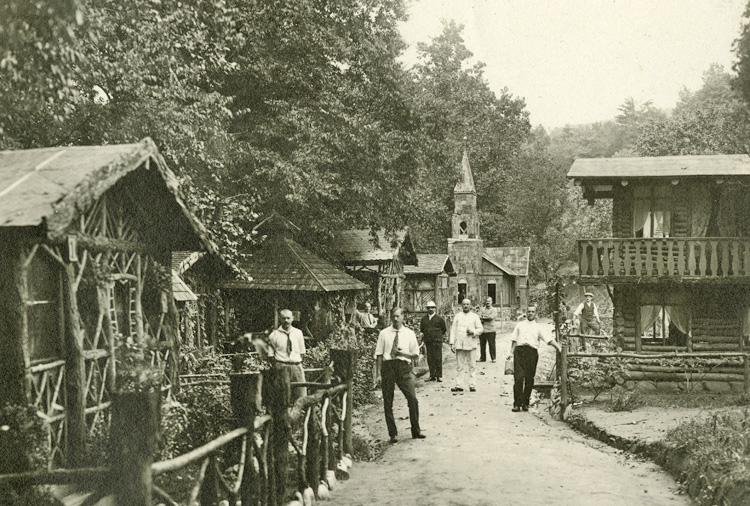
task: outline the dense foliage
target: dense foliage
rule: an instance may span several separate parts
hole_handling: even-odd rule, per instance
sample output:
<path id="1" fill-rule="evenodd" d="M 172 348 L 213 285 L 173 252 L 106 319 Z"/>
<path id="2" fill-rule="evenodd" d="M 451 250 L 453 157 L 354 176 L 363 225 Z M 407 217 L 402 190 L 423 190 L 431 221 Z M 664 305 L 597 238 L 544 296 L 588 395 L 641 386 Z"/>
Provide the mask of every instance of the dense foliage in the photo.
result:
<path id="1" fill-rule="evenodd" d="M 750 419 L 750 411 L 742 412 L 722 412 L 713 414 L 710 418 L 699 418 L 685 423 L 667 433 L 666 442 L 674 446 L 680 454 L 686 457 L 687 466 L 683 478 L 685 486 L 690 494 L 700 505 L 731 504 L 746 504 L 750 497 Z"/>

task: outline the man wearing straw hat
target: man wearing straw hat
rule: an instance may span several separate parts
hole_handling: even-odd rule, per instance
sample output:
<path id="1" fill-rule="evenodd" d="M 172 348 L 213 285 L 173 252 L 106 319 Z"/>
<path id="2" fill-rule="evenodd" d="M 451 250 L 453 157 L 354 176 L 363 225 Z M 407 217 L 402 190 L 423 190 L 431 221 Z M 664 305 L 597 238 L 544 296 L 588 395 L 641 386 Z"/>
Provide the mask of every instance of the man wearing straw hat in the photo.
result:
<path id="1" fill-rule="evenodd" d="M 581 336 L 586 335 L 599 335 L 601 328 L 601 322 L 597 307 L 593 300 L 593 293 L 587 291 L 584 295 L 586 300 L 579 305 L 574 312 L 574 325 L 578 325 Z M 581 337 L 581 345 L 584 350 L 586 349 L 586 342 L 584 337 Z"/>

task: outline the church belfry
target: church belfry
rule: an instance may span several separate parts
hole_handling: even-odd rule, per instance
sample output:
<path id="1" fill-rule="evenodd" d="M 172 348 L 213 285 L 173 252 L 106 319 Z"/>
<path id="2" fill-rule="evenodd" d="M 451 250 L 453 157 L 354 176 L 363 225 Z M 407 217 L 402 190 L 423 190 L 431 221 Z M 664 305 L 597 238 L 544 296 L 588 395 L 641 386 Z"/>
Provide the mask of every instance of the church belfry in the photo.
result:
<path id="1" fill-rule="evenodd" d="M 454 188 L 454 210 L 452 218 L 452 238 L 457 239 L 480 239 L 479 222 L 476 201 L 476 191 L 470 166 L 468 154 L 466 150 L 464 150 L 460 176 L 458 181 Z"/>

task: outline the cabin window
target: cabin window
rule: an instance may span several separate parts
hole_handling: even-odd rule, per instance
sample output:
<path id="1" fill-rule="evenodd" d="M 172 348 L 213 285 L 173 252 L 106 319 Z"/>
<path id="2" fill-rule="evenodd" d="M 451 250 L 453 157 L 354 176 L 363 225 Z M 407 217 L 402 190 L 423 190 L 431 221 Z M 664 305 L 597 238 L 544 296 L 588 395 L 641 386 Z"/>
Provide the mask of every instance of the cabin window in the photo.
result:
<path id="1" fill-rule="evenodd" d="M 463 300 L 463 299 L 467 298 L 467 292 L 468 288 L 467 283 L 465 279 L 462 279 L 458 281 L 458 287 L 457 302 L 460 304 Z"/>
<path id="2" fill-rule="evenodd" d="M 633 236 L 646 238 L 655 237 L 670 237 L 672 212 L 671 207 L 671 189 L 667 187 L 658 187 L 635 187 L 634 192 L 633 223 Z"/>
<path id="3" fill-rule="evenodd" d="M 116 332 L 125 337 L 136 337 L 135 320 L 135 289 L 134 282 L 127 280 L 119 280 L 114 283 L 114 311 L 116 318 L 113 324 L 113 328 L 116 328 Z"/>
<path id="4" fill-rule="evenodd" d="M 28 330 L 30 360 L 34 361 L 59 357 L 62 355 L 63 327 L 61 305 L 62 278 L 56 261 L 43 252 L 37 252 L 30 263 L 28 271 L 28 302 L 27 306 Z"/>
<path id="5" fill-rule="evenodd" d="M 641 317 L 641 343 L 643 347 L 656 346 L 667 346 L 686 347 L 688 334 L 690 330 L 690 312 L 688 306 L 676 305 L 642 305 L 640 309 Z"/>
<path id="6" fill-rule="evenodd" d="M 497 292 L 497 285 L 495 280 L 489 280 L 487 284 L 487 297 L 488 297 L 492 298 L 492 302 L 493 304 L 497 304 L 497 298 L 496 300 Z"/>

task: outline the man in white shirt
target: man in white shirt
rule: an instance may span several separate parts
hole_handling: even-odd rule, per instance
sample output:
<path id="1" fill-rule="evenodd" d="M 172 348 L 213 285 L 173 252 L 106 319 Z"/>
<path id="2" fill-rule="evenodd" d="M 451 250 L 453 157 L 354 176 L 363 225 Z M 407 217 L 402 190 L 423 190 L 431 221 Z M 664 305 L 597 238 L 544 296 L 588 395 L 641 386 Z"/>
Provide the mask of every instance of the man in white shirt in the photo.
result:
<path id="1" fill-rule="evenodd" d="M 283 372 L 286 381 L 293 382 L 306 382 L 302 363 L 302 356 L 306 351 L 304 340 L 301 330 L 291 325 L 294 318 L 291 310 L 285 309 L 280 312 L 281 325 L 269 335 L 269 347 L 268 354 L 273 363 L 273 367 Z M 307 387 L 296 387 L 289 402 L 294 402 L 297 398 L 307 396 Z"/>
<path id="2" fill-rule="evenodd" d="M 480 336 L 479 342 L 480 346 L 480 357 L 478 362 L 485 362 L 487 357 L 486 354 L 486 348 L 489 347 L 489 352 L 492 363 L 496 362 L 496 338 L 495 321 L 497 318 L 497 310 L 493 306 L 493 298 L 488 296 L 485 300 L 484 305 L 480 308 L 479 313 L 480 320 L 483 325 L 483 331 Z"/>
<path id="3" fill-rule="evenodd" d="M 419 358 L 419 346 L 415 333 L 403 325 L 404 314 L 402 308 L 395 308 L 391 314 L 392 325 L 382 330 L 379 334 L 375 350 L 376 366 L 376 382 L 381 384 L 384 406 L 385 417 L 391 443 L 396 443 L 398 433 L 393 412 L 393 403 L 395 386 L 397 385 L 404 395 L 408 404 L 412 438 L 417 439 L 422 439 L 426 437 L 421 431 L 419 424 L 419 411 L 415 388 L 416 379 L 412 369 L 412 360 Z"/>
<path id="4" fill-rule="evenodd" d="M 377 327 L 378 320 L 375 316 L 371 314 L 371 304 L 368 302 L 363 305 L 363 310 L 357 309 L 354 316 L 353 321 L 354 325 L 364 328 L 373 328 Z"/>
<path id="5" fill-rule="evenodd" d="M 456 353 L 457 369 L 455 386 L 451 388 L 451 392 L 463 392 L 463 372 L 468 369 L 469 379 L 469 392 L 476 392 L 476 358 L 475 353 L 478 343 L 478 337 L 483 333 L 483 326 L 478 315 L 471 311 L 471 299 L 463 299 L 462 304 L 462 311 L 455 315 L 451 328 L 450 339 L 451 351 Z"/>
<path id="6" fill-rule="evenodd" d="M 538 350 L 539 342 L 542 341 L 556 348 L 559 353 L 561 348 L 552 335 L 546 332 L 536 320 L 536 307 L 530 306 L 527 310 L 527 319 L 518 322 L 512 334 L 511 352 L 514 362 L 514 399 L 513 412 L 528 411 L 531 393 L 533 389 L 538 359 Z"/>

